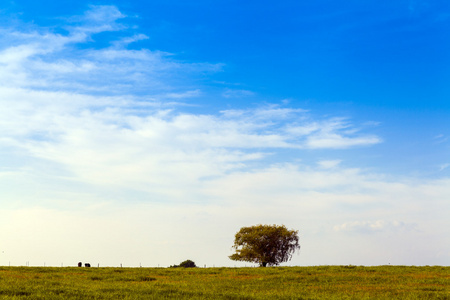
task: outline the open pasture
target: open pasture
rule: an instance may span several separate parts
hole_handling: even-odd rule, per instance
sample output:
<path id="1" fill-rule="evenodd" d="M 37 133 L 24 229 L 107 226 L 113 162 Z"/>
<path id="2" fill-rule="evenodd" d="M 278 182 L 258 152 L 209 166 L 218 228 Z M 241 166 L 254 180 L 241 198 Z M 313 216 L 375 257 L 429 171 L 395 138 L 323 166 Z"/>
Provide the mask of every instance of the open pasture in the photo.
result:
<path id="1" fill-rule="evenodd" d="M 229 268 L 90 268 L 64 267 L 0 267 L 0 299 L 450 299 L 450 267 L 423 267 L 389 266 L 366 267 L 358 266 L 318 266 L 314 267 Z"/>

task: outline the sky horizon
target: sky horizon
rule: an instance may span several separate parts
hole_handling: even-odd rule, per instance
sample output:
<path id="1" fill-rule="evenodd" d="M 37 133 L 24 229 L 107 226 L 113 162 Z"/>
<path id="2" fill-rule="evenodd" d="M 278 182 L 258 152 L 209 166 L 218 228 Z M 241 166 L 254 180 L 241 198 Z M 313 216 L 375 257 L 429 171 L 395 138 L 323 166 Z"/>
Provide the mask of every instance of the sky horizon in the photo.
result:
<path id="1" fill-rule="evenodd" d="M 75 266 L 80 261 L 102 266 L 154 267 L 174 265 L 191 258 L 199 266 L 247 266 L 251 263 L 230 261 L 234 235 L 241 227 L 262 224 L 279 224 L 299 231 L 301 249 L 285 266 L 338 265 L 450 265 L 450 84 L 450 4 L 445 1 L 404 0 L 384 4 L 374 1 L 248 1 L 243 3 L 232 0 L 199 1 L 58 1 L 10 0 L 0 4 L 0 247 L 0 265 Z"/>

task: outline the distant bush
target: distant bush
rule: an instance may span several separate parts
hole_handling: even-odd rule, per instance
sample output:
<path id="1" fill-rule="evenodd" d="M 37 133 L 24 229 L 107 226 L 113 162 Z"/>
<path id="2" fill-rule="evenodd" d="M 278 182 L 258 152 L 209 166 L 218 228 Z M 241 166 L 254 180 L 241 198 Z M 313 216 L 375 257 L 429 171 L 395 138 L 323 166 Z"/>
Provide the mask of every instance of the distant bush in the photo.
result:
<path id="1" fill-rule="evenodd" d="M 195 268 L 196 266 L 195 262 L 194 262 L 191 260 L 185 260 L 187 261 L 182 261 L 184 262 L 180 263 L 180 267 L 189 268 Z"/>
<path id="2" fill-rule="evenodd" d="M 172 267 L 172 265 L 169 267 L 174 268 L 180 267 L 187 268 L 193 268 L 197 267 L 195 263 L 191 260 L 187 260 L 182 262 L 178 265 L 173 265 Z"/>

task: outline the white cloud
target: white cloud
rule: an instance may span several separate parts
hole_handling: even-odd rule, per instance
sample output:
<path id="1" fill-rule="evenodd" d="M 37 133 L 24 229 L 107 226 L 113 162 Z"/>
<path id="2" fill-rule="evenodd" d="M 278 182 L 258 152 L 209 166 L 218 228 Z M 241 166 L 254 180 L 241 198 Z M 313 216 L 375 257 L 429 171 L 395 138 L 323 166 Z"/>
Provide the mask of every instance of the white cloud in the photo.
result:
<path id="1" fill-rule="evenodd" d="M 134 50 L 126 49 L 127 44 L 148 38 L 143 34 L 132 32 L 131 36 L 111 41 L 111 46 L 99 48 L 94 48 L 96 38 L 95 34 L 107 31 L 131 31 L 127 26 L 117 23 L 119 19 L 125 18 L 115 6 L 94 6 L 84 16 L 72 19 L 74 25 L 68 28 L 69 33 L 65 35 L 55 33 L 48 29 L 40 28 L 24 32 L 12 29 L 3 29 L 0 45 L 0 62 L 2 66 L 0 73 L 0 80 L 4 86 L 52 90 L 61 89 L 67 91 L 92 93 L 96 91 L 111 94 L 136 94 L 141 93 L 145 90 L 147 94 L 157 94 L 162 91 L 179 92 L 172 82 L 181 77 L 187 82 L 189 75 L 200 72 L 215 72 L 220 71 L 222 64 L 194 63 L 183 63 L 171 59 L 172 54 L 159 51 L 152 51 L 148 49 Z"/>
<path id="2" fill-rule="evenodd" d="M 163 98 L 172 99 L 185 99 L 199 96 L 200 94 L 201 96 L 201 91 L 198 89 L 194 90 L 191 90 L 179 93 L 168 93 L 160 96 Z"/>
<path id="3" fill-rule="evenodd" d="M 337 166 L 341 163 L 341 160 L 321 160 L 323 161 L 319 161 L 318 164 L 321 168 L 328 169 L 333 168 Z"/>
<path id="4" fill-rule="evenodd" d="M 150 38 L 146 35 L 142 34 L 136 34 L 130 37 L 126 37 L 118 41 L 111 43 L 117 47 L 125 47 L 132 43 L 134 43 L 140 41 L 149 39 Z"/>
<path id="5" fill-rule="evenodd" d="M 231 89 L 227 88 L 222 94 L 223 97 L 228 98 L 237 98 L 253 96 L 256 94 L 253 92 L 248 90 L 238 89 Z"/>
<path id="6" fill-rule="evenodd" d="M 450 163 L 446 163 L 444 164 L 443 164 L 439 166 L 439 170 L 442 171 L 450 166 Z"/>
<path id="7" fill-rule="evenodd" d="M 440 135 L 435 136 L 433 139 L 436 144 L 439 144 L 447 142 L 449 138 L 443 134 L 438 134 Z"/>
<path id="8" fill-rule="evenodd" d="M 367 221 L 358 221 L 348 222 L 332 227 L 336 231 L 344 231 L 357 232 L 365 234 L 369 233 L 385 231 L 391 231 L 395 230 L 395 231 L 404 229 L 405 230 L 413 230 L 416 225 L 414 224 L 406 224 L 403 222 L 394 220 L 394 221 L 377 220 L 373 222 Z"/>
<path id="9" fill-rule="evenodd" d="M 323 135 L 313 136 L 308 139 L 307 144 L 309 148 L 313 149 L 336 148 L 336 149 L 343 148 L 348 148 L 356 146 L 364 146 L 376 144 L 382 142 L 379 138 L 375 136 L 357 137 L 345 137 L 338 134 L 325 134 Z"/>
<path id="10" fill-rule="evenodd" d="M 346 119 L 340 118 L 333 118 L 322 123 L 320 127 L 315 130 L 307 139 L 307 147 L 312 149 L 321 148 L 347 148 L 356 146 L 371 145 L 382 142 L 379 137 L 367 135 L 356 135 L 358 129 L 354 128 Z"/>
<path id="11" fill-rule="evenodd" d="M 40 196 L 45 198 L 47 207 L 54 200 L 58 208 L 44 208 L 42 200 L 31 207 L 3 206 L 1 223 L 9 224 L 0 234 L 7 252 L 14 248 L 21 249 L 16 255 L 8 254 L 16 265 L 18 260 L 45 261 L 57 264 L 81 259 L 113 266 L 122 262 L 137 267 L 141 261 L 145 266 L 171 265 L 187 255 L 200 264 L 233 265 L 227 258 L 234 233 L 242 226 L 260 223 L 284 223 L 290 228 L 300 229 L 301 254 L 294 257 L 293 264 L 384 264 L 445 264 L 450 258 L 444 254 L 450 250 L 448 241 L 447 212 L 450 207 L 447 200 L 450 195 L 449 181 L 409 182 L 391 181 L 356 170 L 318 170 L 292 165 L 281 165 L 276 167 L 197 179 L 190 178 L 190 172 L 183 173 L 184 179 L 174 178 L 170 183 L 168 177 L 157 183 L 146 181 L 148 189 L 141 194 L 116 184 L 85 186 L 81 189 L 72 183 L 60 186 L 65 181 L 53 176 L 51 183 L 36 182 L 20 193 L 7 193 L 14 181 L 10 174 L 2 178 L 2 194 L 12 200 L 27 195 L 36 198 L 35 188 L 39 186 Z M 24 250 L 38 241 L 42 241 L 32 254 Z M 179 167 L 168 172 L 173 176 L 182 171 Z M 69 237 L 71 241 L 59 244 L 54 241 L 64 241 Z M 347 221 L 353 219 L 376 221 Z M 72 242 L 74 236 L 78 237 L 77 243 Z M 198 249 L 209 249 L 206 253 Z M 46 171 L 40 175 L 49 176 Z"/>
<path id="12" fill-rule="evenodd" d="M 304 140 L 304 147 L 311 149 L 324 149 L 328 148 L 335 149 L 343 149 L 358 146 L 366 146 L 380 143 L 381 139 L 376 136 L 368 134 L 358 134 L 359 129 L 349 122 L 349 120 L 345 118 L 332 118 L 321 121 L 304 122 L 303 124 L 292 124 L 287 127 L 287 132 Z"/>
<path id="13" fill-rule="evenodd" d="M 83 16 L 75 16 L 68 19 L 69 23 L 74 23 L 78 25 L 68 27 L 73 34 L 73 36 L 88 36 L 92 34 L 107 31 L 119 31 L 127 27 L 116 22 L 117 21 L 126 17 L 126 15 L 122 14 L 117 7 L 110 5 L 91 5 L 89 10 L 87 10 Z"/>

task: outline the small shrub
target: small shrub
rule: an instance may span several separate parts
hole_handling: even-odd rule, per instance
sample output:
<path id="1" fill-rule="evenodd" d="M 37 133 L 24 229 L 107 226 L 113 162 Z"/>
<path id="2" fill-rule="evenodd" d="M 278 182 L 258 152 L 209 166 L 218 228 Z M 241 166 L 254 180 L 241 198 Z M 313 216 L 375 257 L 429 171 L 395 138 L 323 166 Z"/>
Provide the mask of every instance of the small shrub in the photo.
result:
<path id="1" fill-rule="evenodd" d="M 180 267 L 187 268 L 195 268 L 197 267 L 195 263 L 191 260 L 188 260 L 181 262 L 180 265 L 173 265 L 172 267 L 172 265 L 169 267 L 174 268 Z"/>
<path id="2" fill-rule="evenodd" d="M 180 267 L 189 268 L 195 268 L 196 266 L 195 262 L 194 262 L 191 260 L 185 260 L 187 261 L 182 261 L 184 262 L 180 263 Z"/>

